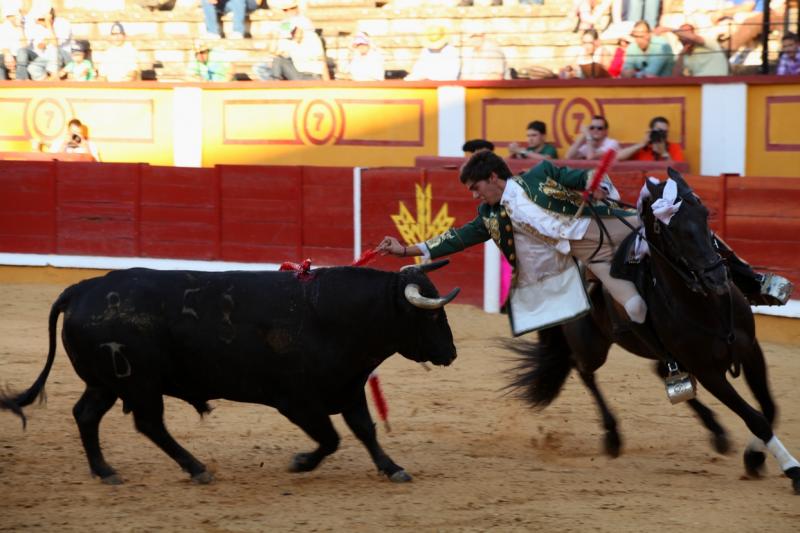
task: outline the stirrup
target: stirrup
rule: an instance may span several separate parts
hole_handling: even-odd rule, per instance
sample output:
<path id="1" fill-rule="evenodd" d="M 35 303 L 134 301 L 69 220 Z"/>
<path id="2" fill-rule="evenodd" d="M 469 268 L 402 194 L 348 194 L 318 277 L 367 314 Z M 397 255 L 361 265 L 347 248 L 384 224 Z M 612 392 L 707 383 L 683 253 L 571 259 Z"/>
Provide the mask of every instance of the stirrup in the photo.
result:
<path id="1" fill-rule="evenodd" d="M 760 296 L 765 305 L 784 305 L 789 299 L 793 290 L 793 284 L 786 278 L 776 274 L 768 273 L 763 275 L 760 287 Z"/>
<path id="2" fill-rule="evenodd" d="M 665 379 L 666 390 L 668 398 L 673 405 L 696 397 L 696 381 L 694 376 L 680 370 L 677 363 L 674 360 L 666 361 L 668 375 Z"/>

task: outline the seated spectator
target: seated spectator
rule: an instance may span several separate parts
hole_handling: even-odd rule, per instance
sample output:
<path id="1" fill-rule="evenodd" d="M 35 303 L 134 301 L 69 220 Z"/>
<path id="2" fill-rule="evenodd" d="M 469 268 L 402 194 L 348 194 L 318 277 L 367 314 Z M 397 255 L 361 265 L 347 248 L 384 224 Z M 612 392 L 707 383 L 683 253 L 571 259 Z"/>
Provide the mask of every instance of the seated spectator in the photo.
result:
<path id="1" fill-rule="evenodd" d="M 460 68 L 460 59 L 458 50 L 450 43 L 446 28 L 441 25 L 433 25 L 428 28 L 423 41 L 424 47 L 413 67 L 411 73 L 404 79 L 409 81 L 426 80 L 435 80 L 442 81 L 458 79 Z"/>
<path id="2" fill-rule="evenodd" d="M 348 68 L 351 79 L 355 81 L 375 81 L 384 80 L 385 75 L 383 55 L 372 43 L 367 34 L 363 32 L 360 32 L 355 35 L 351 44 L 351 57 Z"/>
<path id="3" fill-rule="evenodd" d="M 649 24 L 642 20 L 635 24 L 631 35 L 633 42 L 627 49 L 625 62 L 621 76 L 627 78 L 642 78 L 671 76 L 674 63 L 674 57 L 671 46 L 663 37 L 652 35 Z"/>
<path id="4" fill-rule="evenodd" d="M 220 19 L 225 13 L 232 12 L 233 30 L 226 37 L 230 39 L 243 39 L 245 31 L 245 20 L 247 15 L 257 9 L 258 5 L 256 0 L 202 0 L 202 5 L 206 28 L 206 36 L 210 39 L 218 39 L 222 37 Z"/>
<path id="5" fill-rule="evenodd" d="M 311 20 L 301 13 L 298 0 L 270 0 L 268 3 L 269 8 L 273 10 L 277 10 L 281 11 L 283 15 L 283 19 L 281 23 L 281 31 L 285 33 L 289 32 L 291 27 L 298 26 L 307 31 L 314 31 L 315 27 Z"/>
<path id="6" fill-rule="evenodd" d="M 583 32 L 581 36 L 581 50 L 573 59 L 570 64 L 560 70 L 559 77 L 565 79 L 596 77 L 609 77 L 611 73 L 607 72 L 611 65 L 612 58 L 612 54 L 608 49 L 600 43 L 598 33 L 595 29 L 588 29 Z"/>
<path id="7" fill-rule="evenodd" d="M 461 69 L 461 80 L 504 80 L 506 69 L 506 60 L 505 55 L 499 45 L 493 40 L 487 39 L 484 32 L 475 32 L 469 35 L 467 42 L 468 46 L 464 50 Z"/>
<path id="8" fill-rule="evenodd" d="M 489 151 L 494 152 L 494 144 L 487 140 L 483 139 L 473 139 L 465 142 L 462 146 L 462 151 L 469 155 L 473 154 L 477 152 L 485 151 Z"/>
<path id="9" fill-rule="evenodd" d="M 724 76 L 729 74 L 730 69 L 727 57 L 716 40 L 704 37 L 697 33 L 691 24 L 683 24 L 674 33 L 683 46 L 677 57 L 673 70 L 673 76 Z"/>
<path id="10" fill-rule="evenodd" d="M 558 157 L 556 148 L 551 144 L 545 142 L 546 134 L 546 126 L 544 122 L 536 120 L 529 123 L 527 127 L 526 134 L 528 145 L 524 148 L 513 142 L 509 144 L 510 157 L 516 159 L 531 159 L 535 160 L 552 159 L 557 159 Z"/>
<path id="11" fill-rule="evenodd" d="M 763 0 L 728 0 L 723 3 L 723 7 L 712 14 L 711 19 L 713 23 L 722 26 L 730 26 L 728 48 L 730 52 L 735 53 L 743 47 L 753 42 L 762 32 L 764 7 Z M 771 0 L 770 21 L 771 25 L 779 24 L 784 18 L 784 0 Z M 735 58 L 731 62 L 737 62 Z"/>
<path id="12" fill-rule="evenodd" d="M 0 26 L 0 80 L 7 80 L 12 77 L 17 78 L 17 56 L 21 50 L 27 47 L 27 42 L 25 37 L 20 0 L 4 0 L 2 14 L 3 20 Z"/>
<path id="13" fill-rule="evenodd" d="M 96 161 L 101 161 L 99 153 L 95 145 L 89 140 L 87 127 L 83 125 L 79 119 L 73 118 L 68 124 L 64 137 L 54 142 L 50 148 L 50 153 L 78 153 L 91 154 Z"/>
<path id="14" fill-rule="evenodd" d="M 28 46 L 19 50 L 16 60 L 17 64 L 17 79 L 38 81 L 57 76 L 60 69 L 64 67 L 70 60 L 70 50 L 65 51 L 59 46 L 64 38 L 67 44 L 71 38 L 71 30 L 68 23 L 62 19 L 56 19 L 51 4 L 39 1 L 34 3 L 25 18 L 24 31 Z M 69 32 L 65 35 L 65 30 Z"/>
<path id="15" fill-rule="evenodd" d="M 221 58 L 219 52 L 211 49 L 209 45 L 201 40 L 197 40 L 193 48 L 194 56 L 188 67 L 188 74 L 190 79 L 194 81 L 205 81 L 222 82 L 231 81 L 232 75 L 230 63 Z"/>
<path id="16" fill-rule="evenodd" d="M 113 82 L 135 81 L 138 77 L 138 73 L 137 50 L 128 42 L 126 42 L 126 36 L 124 28 L 121 23 L 115 22 L 111 27 L 110 33 L 111 39 L 111 44 L 103 55 L 103 59 L 99 63 L 99 76 L 106 81 Z"/>
<path id="17" fill-rule="evenodd" d="M 782 39 L 782 49 L 777 68 L 776 75 L 800 75 L 800 37 L 796 33 L 787 32 Z"/>
<path id="18" fill-rule="evenodd" d="M 633 39 L 628 35 L 622 35 L 617 40 L 617 46 L 614 51 L 608 69 L 609 75 L 613 78 L 620 78 L 627 54 L 627 49 Z"/>
<path id="19" fill-rule="evenodd" d="M 573 11 L 577 16 L 577 23 L 575 28 L 575 32 L 593 29 L 598 30 L 602 30 L 609 26 L 612 20 L 616 22 L 620 20 L 621 16 L 621 6 L 622 2 L 619 0 L 574 0 Z"/>
<path id="20" fill-rule="evenodd" d="M 570 147 L 564 159 L 584 159 L 591 160 L 600 159 L 609 149 L 620 150 L 619 142 L 613 139 L 608 137 L 608 122 L 603 116 L 597 115 L 592 117 L 589 125 L 583 127 L 581 132 Z"/>
<path id="21" fill-rule="evenodd" d="M 626 160 L 647 161 L 670 161 L 681 162 L 685 161 L 683 152 L 681 146 L 677 143 L 668 142 L 669 122 L 665 117 L 658 116 L 651 119 L 648 130 L 643 141 L 624 148 L 619 151 L 617 158 L 620 161 Z"/>
<path id="22" fill-rule="evenodd" d="M 66 66 L 59 71 L 58 79 L 65 79 L 68 81 L 93 81 L 97 77 L 95 68 L 89 56 L 90 52 L 88 42 L 80 40 L 73 43 L 71 51 L 71 60 Z"/>
<path id="23" fill-rule="evenodd" d="M 329 80 L 330 76 L 324 51 L 321 40 L 315 31 L 308 31 L 295 24 L 290 31 L 291 39 L 280 39 L 278 47 L 278 55 L 274 58 L 272 63 L 270 77 L 261 79 L 288 80 Z"/>
<path id="24" fill-rule="evenodd" d="M 660 21 L 662 4 L 661 0 L 623 0 L 622 15 L 622 20 L 631 21 L 645 20 L 652 28 L 658 27 Z"/>

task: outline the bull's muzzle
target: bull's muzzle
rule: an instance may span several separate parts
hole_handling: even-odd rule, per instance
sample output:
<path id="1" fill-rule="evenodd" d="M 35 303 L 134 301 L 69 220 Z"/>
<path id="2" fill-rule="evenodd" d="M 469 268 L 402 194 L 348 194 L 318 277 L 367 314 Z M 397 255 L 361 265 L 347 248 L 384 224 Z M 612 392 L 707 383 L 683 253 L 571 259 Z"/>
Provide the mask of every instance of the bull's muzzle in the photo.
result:
<path id="1" fill-rule="evenodd" d="M 404 294 L 407 300 L 413 305 L 419 308 L 426 309 L 439 309 L 454 299 L 460 291 L 458 287 L 454 289 L 448 294 L 443 297 L 433 298 L 422 296 L 420 292 L 420 287 L 416 284 L 408 284 L 404 290 Z"/>

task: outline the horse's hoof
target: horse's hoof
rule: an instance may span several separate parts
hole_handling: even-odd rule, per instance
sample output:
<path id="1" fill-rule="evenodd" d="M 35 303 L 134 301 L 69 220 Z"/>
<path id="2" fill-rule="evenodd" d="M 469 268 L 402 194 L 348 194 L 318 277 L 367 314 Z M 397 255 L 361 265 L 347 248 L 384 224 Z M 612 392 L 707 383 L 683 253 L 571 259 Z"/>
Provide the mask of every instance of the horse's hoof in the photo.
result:
<path id="1" fill-rule="evenodd" d="M 294 457 L 289 467 L 289 472 L 296 473 L 312 471 L 318 464 L 313 459 L 312 454 L 308 453 L 297 453 Z"/>
<path id="2" fill-rule="evenodd" d="M 743 457 L 745 467 L 747 475 L 752 478 L 759 478 L 765 469 L 764 465 L 766 456 L 762 451 L 746 450 Z"/>
<path id="3" fill-rule="evenodd" d="M 721 433 L 713 436 L 712 439 L 712 445 L 716 452 L 723 455 L 728 454 L 731 450 L 730 445 L 730 441 L 725 433 Z"/>
<path id="4" fill-rule="evenodd" d="M 402 469 L 401 469 L 394 473 L 389 476 L 390 481 L 397 483 L 403 483 L 412 481 L 412 476 Z"/>
<path id="5" fill-rule="evenodd" d="M 784 474 L 792 480 L 792 484 L 794 491 L 795 495 L 800 495 L 800 467 L 793 467 L 786 470 Z"/>
<path id="6" fill-rule="evenodd" d="M 618 434 L 614 433 L 607 433 L 605 437 L 604 446 L 605 452 L 609 457 L 614 458 L 618 458 L 621 452 L 621 441 Z"/>
<path id="7" fill-rule="evenodd" d="M 101 478 L 101 483 L 109 485 L 119 485 L 123 484 L 123 480 L 115 473 L 105 477 Z"/>
<path id="8" fill-rule="evenodd" d="M 214 481 L 214 476 L 208 471 L 204 471 L 199 473 L 192 476 L 191 479 L 193 483 L 199 484 L 203 485 L 208 484 Z"/>

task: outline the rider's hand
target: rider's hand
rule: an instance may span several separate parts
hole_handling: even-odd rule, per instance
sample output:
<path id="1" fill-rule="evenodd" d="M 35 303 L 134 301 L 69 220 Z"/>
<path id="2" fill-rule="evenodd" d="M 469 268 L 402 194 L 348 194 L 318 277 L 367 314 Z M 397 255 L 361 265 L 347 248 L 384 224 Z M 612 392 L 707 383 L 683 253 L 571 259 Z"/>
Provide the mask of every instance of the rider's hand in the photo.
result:
<path id="1" fill-rule="evenodd" d="M 402 256 L 405 248 L 395 237 L 386 236 L 377 247 L 377 251 L 382 255 L 386 255 L 389 254 L 397 256 Z"/>

